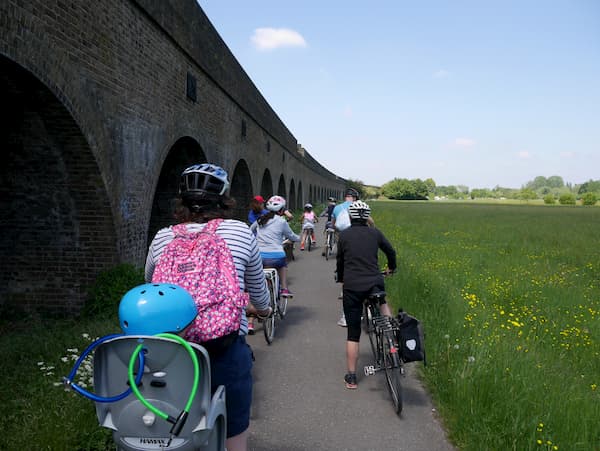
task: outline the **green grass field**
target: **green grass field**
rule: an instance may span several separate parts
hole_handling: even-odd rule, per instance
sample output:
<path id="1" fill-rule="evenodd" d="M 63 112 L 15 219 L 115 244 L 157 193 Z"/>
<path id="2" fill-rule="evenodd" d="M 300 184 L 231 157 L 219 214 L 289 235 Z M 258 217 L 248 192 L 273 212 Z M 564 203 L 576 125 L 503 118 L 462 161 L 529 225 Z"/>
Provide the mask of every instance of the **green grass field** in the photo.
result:
<path id="1" fill-rule="evenodd" d="M 428 364 L 422 373 L 454 443 L 463 450 L 600 450 L 600 233 L 600 208 L 412 202 L 374 202 L 374 219 L 399 252 L 399 274 L 388 281 L 387 288 L 396 307 L 402 307 L 424 321 Z"/>

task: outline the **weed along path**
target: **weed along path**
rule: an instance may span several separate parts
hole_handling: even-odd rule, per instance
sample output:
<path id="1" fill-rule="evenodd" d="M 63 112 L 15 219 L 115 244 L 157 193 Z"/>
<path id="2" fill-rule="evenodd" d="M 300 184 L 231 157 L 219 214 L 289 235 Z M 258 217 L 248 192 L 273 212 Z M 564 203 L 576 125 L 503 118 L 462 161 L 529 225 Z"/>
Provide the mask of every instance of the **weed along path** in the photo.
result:
<path id="1" fill-rule="evenodd" d="M 346 329 L 336 325 L 341 313 L 341 302 L 338 298 L 341 286 L 334 283 L 335 258 L 327 260 L 321 255 L 323 240 L 323 220 L 317 226 L 317 248 L 310 252 L 295 250 L 296 260 L 289 265 L 289 284 L 295 298 L 290 301 L 286 318 L 277 321 L 274 342 L 267 346 L 262 330 L 262 325 L 257 323 L 256 334 L 247 338 L 256 358 L 254 366 L 254 397 L 251 418 L 249 447 L 252 451 L 349 450 L 387 450 L 418 451 L 453 450 L 435 414 L 429 397 L 417 379 L 413 366 L 421 363 L 407 364 L 407 375 L 403 380 L 404 408 L 400 418 L 395 414 L 383 373 L 367 377 L 362 372 L 363 365 L 370 364 L 372 359 L 367 337 L 362 336 L 358 372 L 359 389 L 350 391 L 344 387 Z"/>

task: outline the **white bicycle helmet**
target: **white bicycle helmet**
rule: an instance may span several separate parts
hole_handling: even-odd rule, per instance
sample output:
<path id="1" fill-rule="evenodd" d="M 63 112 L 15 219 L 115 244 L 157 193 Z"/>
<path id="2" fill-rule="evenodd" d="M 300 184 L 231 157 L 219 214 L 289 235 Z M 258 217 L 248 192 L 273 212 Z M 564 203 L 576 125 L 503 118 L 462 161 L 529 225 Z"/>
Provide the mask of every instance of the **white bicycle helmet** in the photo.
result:
<path id="1" fill-rule="evenodd" d="M 275 196 L 270 197 L 266 204 L 266 209 L 270 211 L 277 212 L 278 212 L 285 208 L 286 204 L 286 200 L 283 197 L 275 195 Z"/>
<path id="2" fill-rule="evenodd" d="M 358 219 L 367 220 L 370 216 L 371 210 L 368 204 L 360 200 L 355 200 L 348 208 L 348 212 L 351 219 Z"/>
<path id="3" fill-rule="evenodd" d="M 309 203 L 306 203 L 304 206 L 305 209 L 312 209 L 313 207 L 313 205 Z"/>
<path id="4" fill-rule="evenodd" d="M 184 170 L 181 175 L 180 186 L 179 192 L 182 196 L 189 195 L 197 195 L 197 197 L 203 197 L 216 198 L 224 195 L 230 185 L 227 172 L 222 168 L 212 164 L 204 163 L 191 166 Z"/>

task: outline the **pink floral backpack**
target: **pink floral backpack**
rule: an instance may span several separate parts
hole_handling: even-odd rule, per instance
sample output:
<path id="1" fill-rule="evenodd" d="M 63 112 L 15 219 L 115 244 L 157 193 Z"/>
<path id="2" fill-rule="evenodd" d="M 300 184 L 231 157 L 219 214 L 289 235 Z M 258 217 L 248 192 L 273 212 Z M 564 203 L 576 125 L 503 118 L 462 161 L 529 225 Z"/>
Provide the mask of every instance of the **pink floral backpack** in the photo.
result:
<path id="1" fill-rule="evenodd" d="M 201 232 L 188 232 L 184 223 L 172 227 L 175 237 L 167 246 L 160 257 L 153 274 L 152 282 L 165 283 L 173 283 L 187 290 L 195 300 L 199 313 L 195 321 L 184 337 L 189 341 L 200 343 L 232 333 L 239 329 L 243 309 L 248 303 L 248 294 L 241 291 L 233 258 L 225 240 L 215 233 L 223 219 L 216 219 L 208 222 Z"/>

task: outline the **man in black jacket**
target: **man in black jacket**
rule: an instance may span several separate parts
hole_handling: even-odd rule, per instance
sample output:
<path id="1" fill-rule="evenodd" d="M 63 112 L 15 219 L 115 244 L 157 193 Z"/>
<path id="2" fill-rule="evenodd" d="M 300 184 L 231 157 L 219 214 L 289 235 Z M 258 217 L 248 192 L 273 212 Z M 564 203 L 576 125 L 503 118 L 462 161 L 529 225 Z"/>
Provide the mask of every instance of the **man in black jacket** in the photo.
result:
<path id="1" fill-rule="evenodd" d="M 387 258 L 388 271 L 392 272 L 396 271 L 396 252 L 380 230 L 374 227 L 369 227 L 367 221 L 370 217 L 370 207 L 365 202 L 358 200 L 349 205 L 348 210 L 351 221 L 351 227 L 341 232 L 339 236 L 336 267 L 337 277 L 337 282 L 343 283 L 343 307 L 348 328 L 347 332 L 346 353 L 348 372 L 344 378 L 347 389 L 357 389 L 356 372 L 356 366 L 358 358 L 361 327 L 362 306 L 368 295 L 374 291 L 384 291 L 384 281 L 378 262 L 378 249 L 382 250 Z M 380 305 L 380 310 L 383 315 L 392 316 L 389 306 L 385 302 Z"/>

